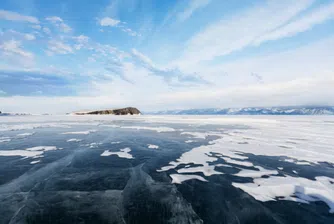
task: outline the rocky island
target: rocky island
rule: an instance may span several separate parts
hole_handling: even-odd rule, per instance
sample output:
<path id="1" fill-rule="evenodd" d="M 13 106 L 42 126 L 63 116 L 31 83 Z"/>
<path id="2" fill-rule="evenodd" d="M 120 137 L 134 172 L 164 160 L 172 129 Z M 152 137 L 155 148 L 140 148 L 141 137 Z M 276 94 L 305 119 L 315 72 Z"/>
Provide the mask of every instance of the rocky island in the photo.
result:
<path id="1" fill-rule="evenodd" d="M 72 114 L 77 115 L 130 115 L 141 114 L 141 113 L 137 108 L 131 107 L 128 107 L 119 109 L 113 109 L 99 110 L 93 111 L 79 112 L 75 112 Z"/>

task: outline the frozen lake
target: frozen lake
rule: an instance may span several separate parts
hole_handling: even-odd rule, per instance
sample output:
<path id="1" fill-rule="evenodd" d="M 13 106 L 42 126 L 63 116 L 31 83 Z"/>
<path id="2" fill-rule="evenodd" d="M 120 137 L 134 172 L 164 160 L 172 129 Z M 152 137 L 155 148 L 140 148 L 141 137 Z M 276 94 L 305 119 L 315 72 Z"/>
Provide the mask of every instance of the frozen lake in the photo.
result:
<path id="1" fill-rule="evenodd" d="M 0 223 L 210 223 L 214 224 L 225 223 L 334 223 L 334 116 L 97 116 L 0 116 Z"/>

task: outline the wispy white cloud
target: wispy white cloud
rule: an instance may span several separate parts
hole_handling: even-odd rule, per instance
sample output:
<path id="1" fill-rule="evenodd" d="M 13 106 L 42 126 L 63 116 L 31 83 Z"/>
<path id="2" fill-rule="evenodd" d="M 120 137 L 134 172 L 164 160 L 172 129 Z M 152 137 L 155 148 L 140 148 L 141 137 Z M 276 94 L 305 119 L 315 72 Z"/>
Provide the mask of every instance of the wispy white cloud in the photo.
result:
<path id="1" fill-rule="evenodd" d="M 37 38 L 32 34 L 25 34 L 24 36 L 26 40 L 34 40 Z"/>
<path id="2" fill-rule="evenodd" d="M 27 58 L 31 59 L 35 56 L 32 53 L 24 50 L 21 45 L 21 42 L 13 40 L 12 40 L 4 42 L 1 46 L 0 44 L 0 49 L 2 50 L 5 55 L 18 55 Z"/>
<path id="3" fill-rule="evenodd" d="M 44 33 L 50 35 L 51 34 L 51 30 L 47 27 L 45 27 L 42 29 Z"/>
<path id="4" fill-rule="evenodd" d="M 188 42 L 184 54 L 179 62 L 180 65 L 186 67 L 190 67 L 198 62 L 212 59 L 218 56 L 228 55 L 233 52 L 238 51 L 252 44 L 254 40 L 267 33 L 283 25 L 313 4 L 314 0 L 303 0 L 297 1 L 292 4 L 290 0 L 284 0 L 280 1 L 268 1 L 264 4 L 259 4 L 251 8 L 238 13 L 231 17 L 226 18 L 209 26 L 195 35 Z"/>
<path id="5" fill-rule="evenodd" d="M 73 30 L 72 29 L 70 26 L 65 23 L 64 23 L 63 19 L 60 19 L 62 18 L 55 16 L 51 16 L 53 17 L 46 17 L 45 19 L 50 22 L 55 26 L 62 32 L 67 33 Z"/>
<path id="6" fill-rule="evenodd" d="M 10 29 L 6 31 L 1 33 L 0 34 L 3 38 L 3 40 L 6 39 L 17 39 L 22 41 L 23 40 L 27 40 L 31 41 L 36 39 L 35 35 L 34 35 L 31 33 L 25 33 L 19 32 L 15 30 L 11 29 Z"/>
<path id="7" fill-rule="evenodd" d="M 40 30 L 42 29 L 41 25 L 33 25 L 31 26 L 33 29 Z"/>
<path id="8" fill-rule="evenodd" d="M 120 20 L 114 19 L 109 17 L 106 17 L 102 18 L 99 22 L 99 24 L 102 26 L 110 26 L 114 27 L 118 25 L 120 22 Z"/>
<path id="9" fill-rule="evenodd" d="M 116 27 L 118 28 L 129 35 L 130 36 L 142 36 L 139 33 L 125 26 L 126 23 L 116 19 L 114 19 L 110 17 L 104 17 L 98 21 L 98 24 L 103 27 Z M 99 30 L 102 32 L 104 32 L 104 30 Z"/>
<path id="10" fill-rule="evenodd" d="M 299 33 L 304 32 L 313 28 L 313 27 L 326 21 L 334 19 L 334 3 L 330 3 L 332 4 L 327 4 L 320 7 L 312 10 L 301 17 L 279 28 L 260 37 L 254 41 L 254 44 L 258 45 L 266 41 L 274 40 L 278 40 L 279 39 L 293 36 Z"/>
<path id="11" fill-rule="evenodd" d="M 49 55 L 52 55 L 52 53 L 61 54 L 70 54 L 74 52 L 72 47 L 70 45 L 66 44 L 61 41 L 57 40 L 50 40 L 48 43 L 48 47 Z"/>
<path id="12" fill-rule="evenodd" d="M 178 14 L 178 20 L 180 21 L 184 21 L 191 17 L 193 13 L 197 10 L 206 6 L 212 1 L 210 0 L 189 0 L 189 3 L 186 9 L 182 12 Z"/>
<path id="13" fill-rule="evenodd" d="M 30 16 L 22 15 L 16 12 L 8 11 L 4 10 L 0 10 L 0 19 L 12 21 L 23 22 L 35 23 L 35 24 L 39 23 L 39 20 L 35 17 Z"/>
<path id="14" fill-rule="evenodd" d="M 81 35 L 72 37 L 77 43 L 74 46 L 74 47 L 76 50 L 80 50 L 83 47 L 88 44 L 89 38 L 89 37 L 84 35 Z"/>
<path id="15" fill-rule="evenodd" d="M 2 61 L 7 62 L 8 65 L 11 65 L 15 67 L 21 67 L 19 66 L 29 67 L 35 64 L 35 57 L 33 53 L 26 50 L 22 47 L 22 43 L 20 41 L 12 40 L 11 40 L 3 42 L 0 46 L 0 57 Z"/>

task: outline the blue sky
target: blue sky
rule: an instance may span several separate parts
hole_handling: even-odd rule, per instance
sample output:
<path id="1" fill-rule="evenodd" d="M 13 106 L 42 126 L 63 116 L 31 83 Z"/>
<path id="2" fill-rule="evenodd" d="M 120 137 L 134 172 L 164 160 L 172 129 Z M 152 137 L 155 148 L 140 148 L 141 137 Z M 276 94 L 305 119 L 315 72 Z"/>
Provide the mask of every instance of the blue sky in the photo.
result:
<path id="1" fill-rule="evenodd" d="M 70 0 L 54 1 L 50 0 L 1 0 L 0 8 L 0 110 L 12 112 L 53 113 L 62 113 L 77 110 L 111 108 L 127 106 L 134 106 L 147 111 L 152 110 L 224 107 L 307 105 L 334 105 L 334 0 L 328 0 L 266 0 L 223 1 L 219 0 L 99 0 L 92 1 Z"/>

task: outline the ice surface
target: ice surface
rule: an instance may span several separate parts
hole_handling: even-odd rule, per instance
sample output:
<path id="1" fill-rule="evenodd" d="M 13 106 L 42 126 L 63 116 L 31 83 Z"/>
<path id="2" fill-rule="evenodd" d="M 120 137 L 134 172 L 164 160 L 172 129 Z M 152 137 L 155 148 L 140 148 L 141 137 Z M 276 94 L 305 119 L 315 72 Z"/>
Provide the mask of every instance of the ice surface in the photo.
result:
<path id="1" fill-rule="evenodd" d="M 111 142 L 111 144 L 120 144 L 122 142 L 119 141 L 115 141 L 117 142 Z"/>
<path id="2" fill-rule="evenodd" d="M 151 144 L 149 144 L 147 145 L 149 149 L 158 149 L 159 147 L 159 146 Z"/>
<path id="3" fill-rule="evenodd" d="M 291 166 L 308 166 L 321 165 L 323 161 L 330 165 L 334 163 L 334 117 L 318 116 L 287 117 L 283 116 L 230 117 L 222 116 L 88 116 L 54 116 L 44 117 L 30 116 L 28 117 L 17 117 L 13 118 L 7 117 L 0 118 L 0 131 L 20 130 L 51 127 L 64 128 L 69 128 L 73 125 L 99 125 L 103 127 L 120 128 L 159 132 L 176 132 L 175 136 L 182 130 L 183 142 L 189 143 L 193 141 L 188 138 L 197 138 L 198 142 L 205 141 L 209 135 L 217 137 L 208 144 L 196 147 L 184 153 L 177 159 L 158 169 L 159 172 L 170 171 L 175 173 L 170 174 L 173 183 L 181 183 L 186 180 L 195 179 L 202 181 L 207 181 L 202 175 L 208 178 L 213 175 L 224 175 L 218 167 L 236 167 L 236 173 L 228 174 L 240 178 L 252 178 L 254 183 L 233 183 L 233 185 L 241 189 L 261 201 L 276 200 L 280 197 L 285 200 L 299 201 L 305 203 L 318 200 L 326 203 L 334 213 L 334 204 L 333 179 L 317 175 L 314 180 L 298 177 L 303 172 L 288 174 L 280 171 L 280 176 L 276 176 L 279 170 L 287 171 L 284 165 L 289 162 Z M 40 146 L 21 150 L 0 150 L 0 156 L 17 156 L 34 158 L 41 157 L 47 149 Z M 263 166 L 259 166 L 255 161 L 251 160 L 252 156 L 258 156 L 279 157 L 282 164 L 277 165 L 277 170 Z M 116 156 L 129 159 L 133 158 L 128 147 L 117 152 L 105 151 L 100 156 L 118 155 Z M 63 134 L 76 134 L 87 135 L 95 130 L 67 132 Z M 223 125 L 215 131 L 207 130 L 205 125 Z M 128 123 L 137 122 L 131 126 L 115 125 L 115 121 Z M 174 127 L 174 125 L 186 125 L 187 128 Z M 0 141 L 12 138 L 6 137 L 1 137 Z M 191 130 L 196 128 L 196 132 Z"/>
<path id="4" fill-rule="evenodd" d="M 122 149 L 118 152 L 112 152 L 108 150 L 105 150 L 101 155 L 101 156 L 105 156 L 116 155 L 121 158 L 131 159 L 135 158 L 128 152 L 131 152 L 131 149 L 129 148 L 125 148 L 123 149 Z"/>

